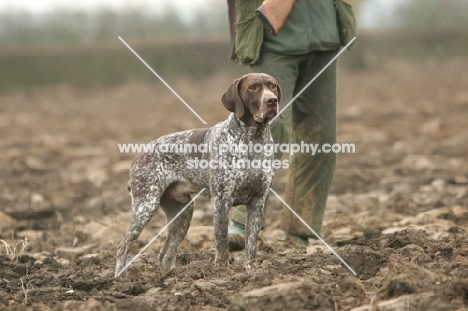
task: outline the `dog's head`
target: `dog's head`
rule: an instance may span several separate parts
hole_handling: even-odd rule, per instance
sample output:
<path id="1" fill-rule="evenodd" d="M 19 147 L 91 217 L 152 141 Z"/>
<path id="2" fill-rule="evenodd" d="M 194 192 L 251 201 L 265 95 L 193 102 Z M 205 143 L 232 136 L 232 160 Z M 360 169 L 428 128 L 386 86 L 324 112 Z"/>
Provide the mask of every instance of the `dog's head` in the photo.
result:
<path id="1" fill-rule="evenodd" d="M 269 75 L 261 73 L 250 73 L 234 81 L 228 88 L 223 95 L 221 99 L 224 106 L 246 124 L 251 127 L 257 123 L 263 123 L 267 122 L 276 116 L 279 111 L 279 104 L 281 100 L 281 89 L 276 79 Z"/>

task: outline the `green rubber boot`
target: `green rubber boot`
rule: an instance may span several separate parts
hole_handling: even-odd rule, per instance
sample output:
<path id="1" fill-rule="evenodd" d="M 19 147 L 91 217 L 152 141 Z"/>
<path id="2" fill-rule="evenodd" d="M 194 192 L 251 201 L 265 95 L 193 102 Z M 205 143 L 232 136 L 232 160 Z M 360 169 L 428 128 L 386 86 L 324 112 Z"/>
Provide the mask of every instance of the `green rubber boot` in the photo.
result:
<path id="1" fill-rule="evenodd" d="M 245 227 L 242 225 L 233 221 L 232 220 L 230 224 L 228 227 L 228 235 L 229 251 L 239 251 L 244 249 L 245 247 Z"/>

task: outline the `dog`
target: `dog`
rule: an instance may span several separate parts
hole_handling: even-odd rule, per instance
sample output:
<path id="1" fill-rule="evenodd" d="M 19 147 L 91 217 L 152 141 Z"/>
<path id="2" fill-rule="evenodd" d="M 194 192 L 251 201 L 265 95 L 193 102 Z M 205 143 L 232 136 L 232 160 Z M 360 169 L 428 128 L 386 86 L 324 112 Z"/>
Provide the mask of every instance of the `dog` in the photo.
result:
<path id="1" fill-rule="evenodd" d="M 244 204 L 247 208 L 246 233 L 244 266 L 247 271 L 251 271 L 256 257 L 256 245 L 262 221 L 265 200 L 274 175 L 273 170 L 241 168 L 233 164 L 243 160 L 273 161 L 273 154 L 247 152 L 239 150 L 228 152 L 201 151 L 186 152 L 162 152 L 160 147 L 166 144 L 180 145 L 189 144 L 211 144 L 213 150 L 217 150 L 223 144 L 273 144 L 269 123 L 279 112 L 279 104 L 281 100 L 281 89 L 276 79 L 269 75 L 260 73 L 252 73 L 235 80 L 222 95 L 221 102 L 231 113 L 227 119 L 210 128 L 193 129 L 163 136 L 151 143 L 155 151 L 139 154 L 132 163 L 128 187 L 132 203 L 131 223 L 125 236 L 118 246 L 115 272 L 117 277 L 128 261 L 130 248 L 160 206 L 164 212 L 168 222 L 190 202 L 191 196 L 206 188 L 202 194 L 210 198 L 214 213 L 214 225 L 216 253 L 215 265 L 227 267 L 229 259 L 228 236 L 229 210 L 233 206 Z M 188 231 L 194 208 L 194 202 L 169 226 L 167 238 L 159 254 L 160 266 L 166 270 L 174 268 L 178 247 Z M 186 164 L 196 159 L 210 161 L 209 163 L 223 163 L 223 166 L 203 168 L 188 169 Z"/>

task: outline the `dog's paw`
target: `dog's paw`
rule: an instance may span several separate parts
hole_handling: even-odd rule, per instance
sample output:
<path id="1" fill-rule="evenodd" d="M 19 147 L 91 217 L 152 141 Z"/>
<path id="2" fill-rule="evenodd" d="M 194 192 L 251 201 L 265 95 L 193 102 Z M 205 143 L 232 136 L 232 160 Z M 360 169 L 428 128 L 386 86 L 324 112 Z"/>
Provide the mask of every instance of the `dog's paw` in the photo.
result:
<path id="1" fill-rule="evenodd" d="M 168 253 L 164 254 L 161 253 L 159 257 L 160 261 L 160 266 L 162 270 L 162 271 L 167 272 L 175 268 L 176 266 L 176 255 L 175 253 L 167 254 Z"/>
<path id="2" fill-rule="evenodd" d="M 125 276 L 126 272 L 126 270 L 122 271 L 122 269 L 126 266 L 126 262 L 118 260 L 116 264 L 115 271 L 115 278 L 122 277 L 120 276 Z"/>
<path id="3" fill-rule="evenodd" d="M 164 279 L 170 275 L 172 275 L 174 274 L 176 270 L 175 271 L 175 266 L 173 266 L 169 268 L 165 268 L 161 266 L 159 271 L 162 279 Z"/>
<path id="4" fill-rule="evenodd" d="M 249 274 L 253 273 L 254 270 L 250 264 L 245 264 L 244 267 L 247 273 L 249 273 Z"/>
<path id="5" fill-rule="evenodd" d="M 217 254 L 216 255 L 214 262 L 215 266 L 220 267 L 225 267 L 227 268 L 229 264 L 229 251 Z"/>
<path id="6" fill-rule="evenodd" d="M 225 268 L 227 269 L 229 267 L 229 263 L 228 260 L 221 260 L 215 259 L 214 264 L 216 267 Z"/>
<path id="7" fill-rule="evenodd" d="M 129 262 L 129 255 L 126 253 L 122 253 L 118 252 L 116 259 L 115 272 L 115 278 L 119 277 L 123 277 L 127 275 L 127 272 L 130 265 L 128 266 L 127 266 Z"/>

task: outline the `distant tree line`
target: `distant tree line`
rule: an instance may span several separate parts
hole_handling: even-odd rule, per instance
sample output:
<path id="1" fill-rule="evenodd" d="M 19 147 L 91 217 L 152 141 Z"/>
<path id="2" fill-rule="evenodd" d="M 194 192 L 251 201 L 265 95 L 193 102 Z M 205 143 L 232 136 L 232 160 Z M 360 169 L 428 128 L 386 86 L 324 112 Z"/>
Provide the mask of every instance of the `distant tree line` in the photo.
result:
<path id="1" fill-rule="evenodd" d="M 468 29 L 468 20 L 467 16 L 468 8 L 468 0 L 411 0 L 403 3 L 397 11 L 395 12 L 397 17 L 396 21 L 399 27 L 408 28 L 419 28 L 432 29 L 439 28 Z"/>
<path id="2" fill-rule="evenodd" d="M 124 12 L 104 8 L 96 12 L 72 11 L 58 11 L 54 13 L 42 14 L 34 14 L 22 12 L 0 13 L 0 44 L 9 45 L 27 43 L 41 43 L 87 41 L 99 41 L 119 36 L 136 37 L 171 36 L 175 35 L 186 36 L 199 36 L 217 34 L 224 34 L 228 33 L 227 9 L 224 2 L 224 6 L 215 4 L 208 6 L 203 9 L 192 13 L 192 18 L 188 19 L 181 16 L 174 7 L 170 7 L 163 13 L 158 14 L 145 11 L 141 9 L 130 9 Z"/>

